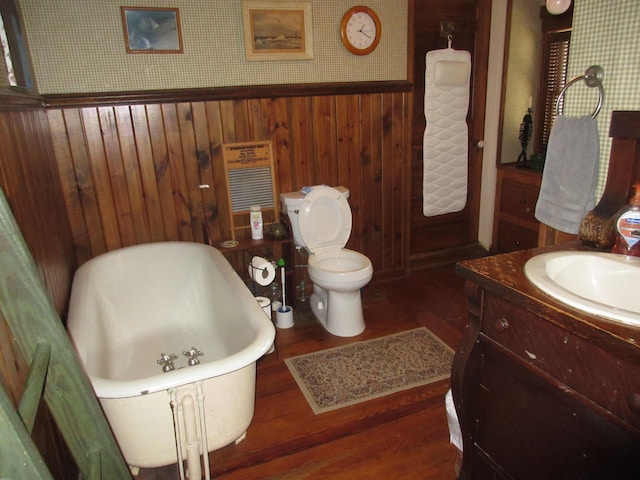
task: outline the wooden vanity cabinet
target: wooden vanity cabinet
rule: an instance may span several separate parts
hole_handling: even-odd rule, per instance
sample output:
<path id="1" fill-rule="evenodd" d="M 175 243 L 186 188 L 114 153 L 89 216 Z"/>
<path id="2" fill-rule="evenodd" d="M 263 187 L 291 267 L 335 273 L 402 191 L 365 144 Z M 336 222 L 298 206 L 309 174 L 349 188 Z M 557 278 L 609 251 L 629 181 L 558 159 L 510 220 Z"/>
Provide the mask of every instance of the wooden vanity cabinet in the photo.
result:
<path id="1" fill-rule="evenodd" d="M 531 253 L 527 251 L 463 262 L 458 265 L 458 273 L 466 278 L 469 303 L 469 323 L 464 341 L 456 353 L 452 373 L 452 388 L 464 439 L 464 454 L 460 479 L 640 479 L 640 329 L 613 326 L 593 317 L 581 319 L 579 312 L 559 306 L 528 283 L 521 269 Z"/>
<path id="2" fill-rule="evenodd" d="M 496 193 L 493 233 L 493 250 L 497 252 L 507 252 L 537 247 L 539 228 L 540 224 L 535 217 L 535 209 L 540 190 L 542 174 L 531 170 L 518 168 L 513 164 L 499 166 L 497 174 Z"/>

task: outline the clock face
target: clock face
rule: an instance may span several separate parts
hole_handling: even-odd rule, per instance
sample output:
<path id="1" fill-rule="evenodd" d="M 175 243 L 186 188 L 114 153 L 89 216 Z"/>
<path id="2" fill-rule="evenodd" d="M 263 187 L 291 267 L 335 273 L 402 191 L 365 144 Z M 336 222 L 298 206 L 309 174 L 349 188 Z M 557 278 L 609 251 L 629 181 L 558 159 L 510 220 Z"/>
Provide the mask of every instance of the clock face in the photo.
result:
<path id="1" fill-rule="evenodd" d="M 357 49 L 364 50 L 371 46 L 376 39 L 377 30 L 375 22 L 371 16 L 364 12 L 358 12 L 353 15 L 347 24 L 346 31 L 347 38 L 351 45 Z"/>
<path id="2" fill-rule="evenodd" d="M 356 55 L 365 55 L 371 53 L 378 45 L 381 35 L 381 24 L 375 12 L 368 7 L 360 6 L 356 6 L 347 11 L 342 18 L 340 31 L 343 44 L 347 50 Z"/>

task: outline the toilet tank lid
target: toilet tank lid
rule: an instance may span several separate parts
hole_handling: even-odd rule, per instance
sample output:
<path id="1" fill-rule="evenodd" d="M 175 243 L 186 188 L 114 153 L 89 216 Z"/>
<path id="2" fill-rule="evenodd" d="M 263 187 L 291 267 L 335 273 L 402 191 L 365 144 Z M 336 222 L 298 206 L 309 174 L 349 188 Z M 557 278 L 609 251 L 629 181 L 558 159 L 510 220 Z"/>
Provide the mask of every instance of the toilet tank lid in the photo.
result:
<path id="1" fill-rule="evenodd" d="M 290 206 L 299 207 L 304 200 L 307 194 L 318 188 L 323 187 L 327 187 L 327 185 L 315 185 L 313 186 L 304 186 L 301 190 L 292 192 L 284 193 L 280 193 L 280 199 L 283 205 L 290 207 Z M 345 199 L 349 199 L 350 190 L 343 186 L 337 186 L 335 187 L 331 187 L 342 193 Z"/>

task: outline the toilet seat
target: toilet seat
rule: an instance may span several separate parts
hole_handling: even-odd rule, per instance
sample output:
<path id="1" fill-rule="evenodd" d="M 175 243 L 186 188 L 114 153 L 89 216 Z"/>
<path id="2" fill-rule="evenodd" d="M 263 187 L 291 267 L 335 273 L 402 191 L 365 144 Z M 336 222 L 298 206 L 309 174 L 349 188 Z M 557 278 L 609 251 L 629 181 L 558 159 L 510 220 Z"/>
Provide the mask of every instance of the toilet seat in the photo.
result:
<path id="1" fill-rule="evenodd" d="M 339 250 L 345 246 L 349 238 L 352 227 L 352 217 L 350 208 L 347 200 L 340 191 L 331 187 L 321 186 L 315 188 L 306 195 L 299 209 L 298 218 L 300 235 L 311 253 L 317 253 L 329 250 Z"/>

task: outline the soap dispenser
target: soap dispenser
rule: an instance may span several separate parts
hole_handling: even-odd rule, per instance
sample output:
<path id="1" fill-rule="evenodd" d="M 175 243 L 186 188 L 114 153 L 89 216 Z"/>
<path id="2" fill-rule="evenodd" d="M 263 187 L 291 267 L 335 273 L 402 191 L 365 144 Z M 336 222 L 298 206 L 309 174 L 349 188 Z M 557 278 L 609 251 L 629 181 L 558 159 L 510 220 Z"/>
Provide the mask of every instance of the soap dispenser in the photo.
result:
<path id="1" fill-rule="evenodd" d="M 640 183 L 633 185 L 635 192 L 629 203 L 630 204 L 621 211 L 616 221 L 616 241 L 611 253 L 615 253 L 634 256 L 640 256 Z"/>

